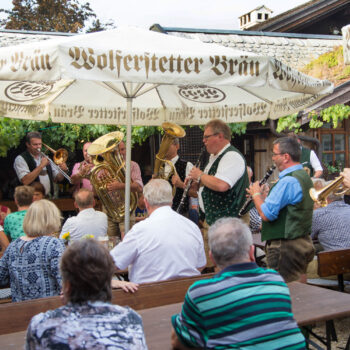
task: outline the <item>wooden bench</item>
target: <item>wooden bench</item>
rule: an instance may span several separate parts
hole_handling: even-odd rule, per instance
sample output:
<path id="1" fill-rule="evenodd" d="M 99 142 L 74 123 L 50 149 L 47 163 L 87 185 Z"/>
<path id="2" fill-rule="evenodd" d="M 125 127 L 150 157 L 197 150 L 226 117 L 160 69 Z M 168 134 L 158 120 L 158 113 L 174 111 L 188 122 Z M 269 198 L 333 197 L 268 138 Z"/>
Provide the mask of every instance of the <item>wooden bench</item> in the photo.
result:
<path id="1" fill-rule="evenodd" d="M 328 277 L 333 275 L 337 275 L 338 281 L 338 287 L 340 291 L 344 291 L 344 273 L 350 273 L 350 249 L 338 249 L 340 250 L 325 251 L 318 253 L 317 257 L 318 261 L 318 275 L 321 277 Z"/>
<path id="2" fill-rule="evenodd" d="M 186 293 L 189 286 L 199 279 L 210 278 L 215 274 L 206 274 L 197 276 L 141 285 L 136 293 L 126 293 L 120 289 L 112 290 L 112 303 L 124 306 L 128 306 L 136 310 L 152 308 L 159 306 L 183 302 Z M 0 304 L 0 334 L 7 334 L 25 330 L 33 316 L 39 313 L 62 306 L 61 298 L 58 296 L 50 297 L 14 303 Z"/>

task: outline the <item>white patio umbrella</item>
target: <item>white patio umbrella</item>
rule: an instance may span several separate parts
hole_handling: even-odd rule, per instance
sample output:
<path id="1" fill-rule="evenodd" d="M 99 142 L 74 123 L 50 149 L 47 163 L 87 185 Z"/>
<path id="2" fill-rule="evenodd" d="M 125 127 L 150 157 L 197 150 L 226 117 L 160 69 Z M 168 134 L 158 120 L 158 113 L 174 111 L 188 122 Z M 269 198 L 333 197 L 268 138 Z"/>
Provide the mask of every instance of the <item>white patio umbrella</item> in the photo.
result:
<path id="1" fill-rule="evenodd" d="M 0 48 L 0 115 L 9 117 L 44 121 L 50 117 L 55 122 L 98 124 L 118 124 L 127 125 L 126 193 L 126 206 L 125 229 L 129 229 L 130 168 L 131 146 L 131 125 L 159 125 L 163 122 L 168 121 L 183 125 L 204 124 L 211 119 L 219 118 L 229 123 L 239 122 L 260 121 L 270 118 L 275 119 L 301 110 L 333 91 L 333 85 L 329 82 L 316 79 L 305 75 L 272 58 L 235 50 L 214 44 L 208 44 L 195 40 L 185 39 L 131 27 L 123 27 L 113 30 L 4 48 Z"/>

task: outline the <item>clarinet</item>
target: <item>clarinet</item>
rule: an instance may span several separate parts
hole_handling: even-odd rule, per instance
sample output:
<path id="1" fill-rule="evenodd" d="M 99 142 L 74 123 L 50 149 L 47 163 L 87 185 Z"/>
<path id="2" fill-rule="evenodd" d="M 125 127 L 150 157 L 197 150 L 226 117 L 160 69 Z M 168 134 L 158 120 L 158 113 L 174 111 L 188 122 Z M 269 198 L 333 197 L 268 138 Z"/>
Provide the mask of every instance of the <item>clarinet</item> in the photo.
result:
<path id="1" fill-rule="evenodd" d="M 253 200 L 254 199 L 250 196 L 249 196 L 241 208 L 238 214 L 238 216 L 239 218 L 246 214 L 248 206 L 250 205 Z M 277 167 L 274 165 L 269 168 L 265 175 L 259 183 L 260 186 L 264 185 L 272 174 L 274 170 Z"/>
<path id="2" fill-rule="evenodd" d="M 189 189 L 190 189 L 192 182 L 192 180 L 189 180 L 183 192 L 183 194 L 180 202 L 176 210 L 177 213 L 179 213 L 183 206 Z M 204 155 L 206 150 L 205 146 L 203 146 L 201 150 L 201 152 L 194 166 L 195 168 L 199 167 L 201 161 Z"/>

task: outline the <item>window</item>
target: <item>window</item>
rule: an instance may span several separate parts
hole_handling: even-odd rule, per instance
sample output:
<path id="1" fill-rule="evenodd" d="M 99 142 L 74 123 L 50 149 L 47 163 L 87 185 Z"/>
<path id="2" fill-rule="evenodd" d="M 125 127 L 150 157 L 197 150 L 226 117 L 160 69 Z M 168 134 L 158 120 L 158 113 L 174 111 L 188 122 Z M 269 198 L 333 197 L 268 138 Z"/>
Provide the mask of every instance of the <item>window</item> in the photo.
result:
<path id="1" fill-rule="evenodd" d="M 262 18 L 262 13 L 258 13 L 257 16 L 258 20 L 261 20 Z"/>
<path id="2" fill-rule="evenodd" d="M 342 167 L 346 166 L 349 167 L 350 163 L 350 140 L 349 121 L 345 120 L 337 129 L 332 129 L 330 124 L 324 124 L 324 126 L 318 130 L 318 137 L 321 142 L 322 156 L 322 163 L 332 165 L 337 165 L 341 164 Z"/>
<path id="3" fill-rule="evenodd" d="M 265 14 L 265 20 L 269 19 L 268 18 L 268 14 Z"/>

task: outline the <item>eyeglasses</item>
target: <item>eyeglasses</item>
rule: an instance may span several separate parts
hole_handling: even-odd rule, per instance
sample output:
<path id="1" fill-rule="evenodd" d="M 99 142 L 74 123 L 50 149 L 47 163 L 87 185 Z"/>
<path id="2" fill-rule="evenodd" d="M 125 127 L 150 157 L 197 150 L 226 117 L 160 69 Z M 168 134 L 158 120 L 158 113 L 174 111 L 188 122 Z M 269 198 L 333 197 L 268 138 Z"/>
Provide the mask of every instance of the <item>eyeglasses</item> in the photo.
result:
<path id="1" fill-rule="evenodd" d="M 272 152 L 272 156 L 282 155 L 286 153 L 276 153 Z"/>
<path id="2" fill-rule="evenodd" d="M 204 140 L 208 140 L 210 137 L 218 135 L 218 133 L 213 133 L 215 134 L 205 135 L 203 137 Z"/>

